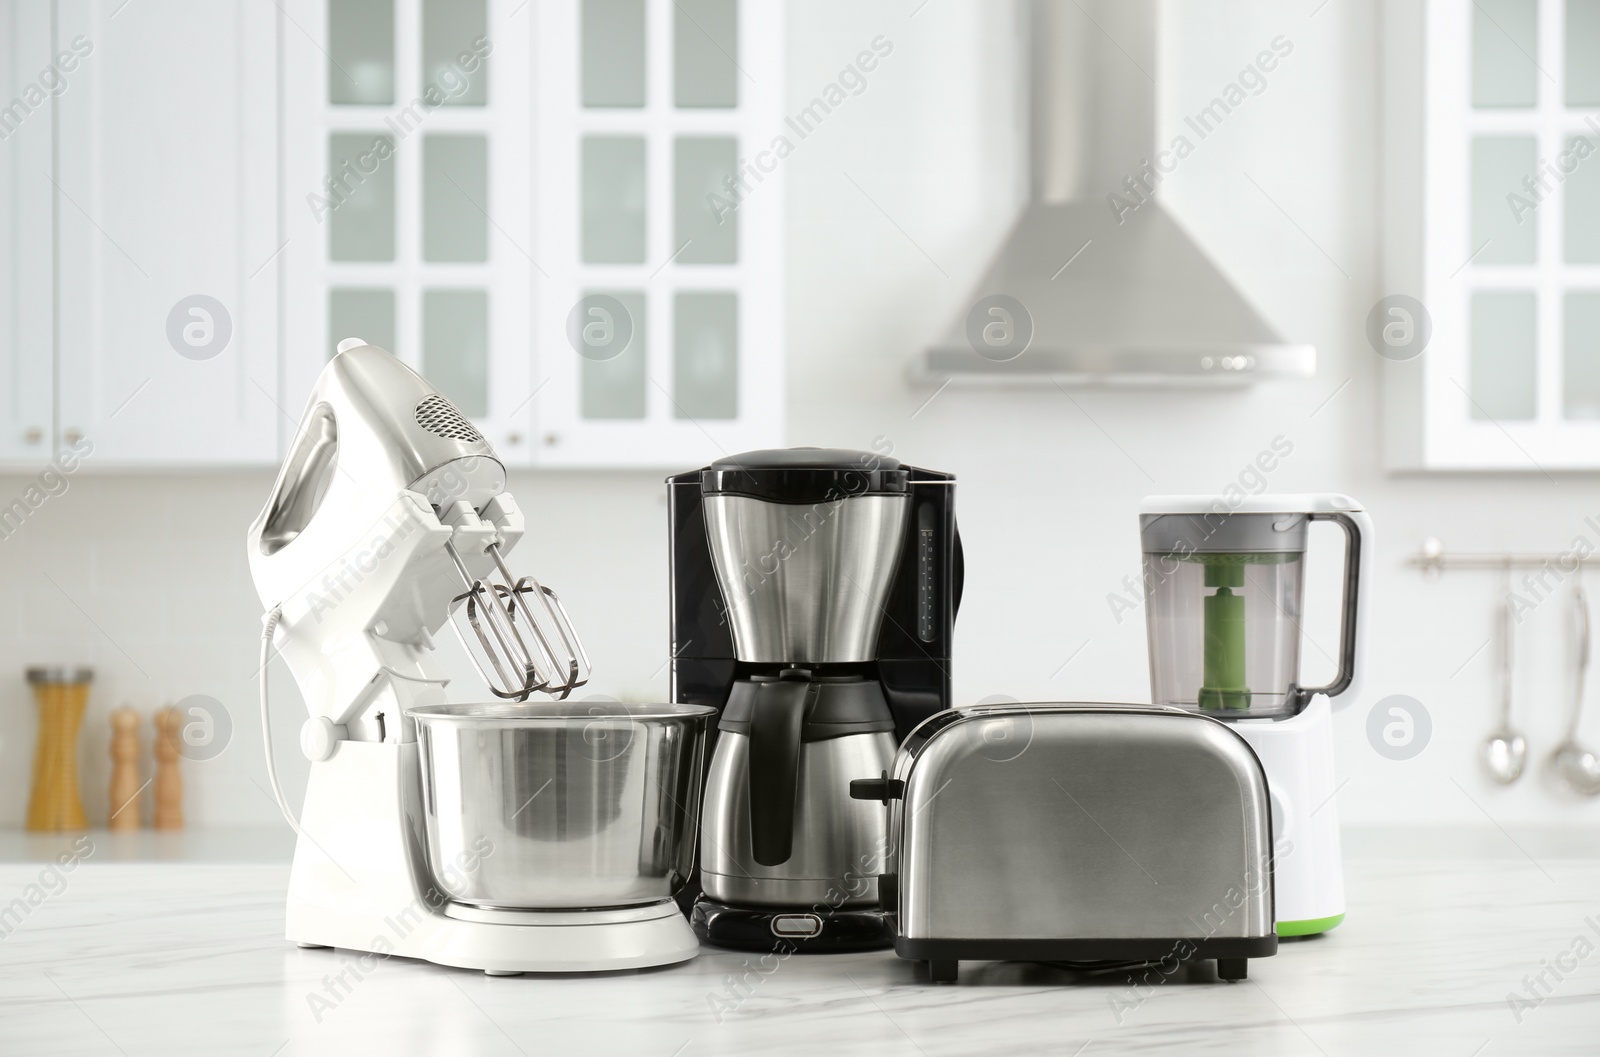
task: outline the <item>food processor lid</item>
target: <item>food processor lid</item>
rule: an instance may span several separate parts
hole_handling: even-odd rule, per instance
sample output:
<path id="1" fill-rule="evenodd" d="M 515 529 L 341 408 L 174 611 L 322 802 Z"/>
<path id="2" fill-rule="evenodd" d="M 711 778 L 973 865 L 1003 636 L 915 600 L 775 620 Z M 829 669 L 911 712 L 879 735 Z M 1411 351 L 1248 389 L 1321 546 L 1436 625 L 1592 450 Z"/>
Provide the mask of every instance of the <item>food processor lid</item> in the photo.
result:
<path id="1" fill-rule="evenodd" d="M 871 452 L 829 448 L 801 447 L 755 451 L 721 458 L 700 472 L 701 486 L 704 495 L 739 495 L 772 502 L 804 504 L 841 500 L 866 495 L 903 495 L 909 493 L 911 472 L 893 457 Z"/>
<path id="2" fill-rule="evenodd" d="M 1141 502 L 1140 515 L 1175 514 L 1197 514 L 1220 515 L 1234 513 L 1323 513 L 1360 511 L 1364 509 L 1361 503 L 1350 496 L 1334 493 L 1314 493 L 1310 494 L 1269 494 L 1232 496 L 1225 494 L 1175 495 L 1148 496 Z"/>
<path id="3" fill-rule="evenodd" d="M 1169 555 L 1244 554 L 1272 555 L 1299 554 L 1307 548 L 1307 523 L 1311 514 L 1359 511 L 1362 505 L 1347 495 L 1328 493 L 1248 496 L 1206 495 L 1151 496 L 1141 503 L 1141 540 L 1144 553 Z"/>
<path id="4" fill-rule="evenodd" d="M 1211 555 L 1256 555 L 1263 561 L 1272 560 L 1268 556 L 1297 555 L 1306 551 L 1308 514 L 1296 512 L 1236 512 L 1221 514 L 1141 514 L 1141 544 L 1145 554 L 1173 555 L 1181 559 Z"/>

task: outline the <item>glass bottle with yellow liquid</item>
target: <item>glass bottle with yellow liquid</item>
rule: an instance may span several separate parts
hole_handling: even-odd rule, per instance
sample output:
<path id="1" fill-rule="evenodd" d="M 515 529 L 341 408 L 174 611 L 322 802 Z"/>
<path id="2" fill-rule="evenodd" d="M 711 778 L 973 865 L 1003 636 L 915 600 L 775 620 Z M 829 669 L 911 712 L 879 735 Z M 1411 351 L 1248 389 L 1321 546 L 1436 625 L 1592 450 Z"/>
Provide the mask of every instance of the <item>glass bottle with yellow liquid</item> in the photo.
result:
<path id="1" fill-rule="evenodd" d="M 77 760 L 77 737 L 83 718 L 93 674 L 89 668 L 38 667 L 27 670 L 27 678 L 34 691 L 39 716 L 39 731 L 33 769 L 33 781 L 26 821 L 26 830 L 40 832 L 65 831 L 87 829 L 87 823 L 79 788 Z"/>

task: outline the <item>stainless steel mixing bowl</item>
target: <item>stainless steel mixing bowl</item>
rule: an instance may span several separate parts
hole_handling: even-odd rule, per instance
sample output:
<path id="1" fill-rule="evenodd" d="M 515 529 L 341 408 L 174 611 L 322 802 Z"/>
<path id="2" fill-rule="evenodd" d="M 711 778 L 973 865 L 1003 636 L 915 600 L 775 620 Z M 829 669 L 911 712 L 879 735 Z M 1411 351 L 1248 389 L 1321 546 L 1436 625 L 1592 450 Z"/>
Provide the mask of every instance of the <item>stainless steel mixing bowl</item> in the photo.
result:
<path id="1" fill-rule="evenodd" d="M 691 705 L 568 701 L 564 702 L 427 706 L 406 713 L 416 721 L 428 860 L 435 883 L 455 901 L 476 906 L 520 908 L 598 908 L 650 903 L 671 897 L 689 875 L 693 863 L 705 744 L 714 709 Z"/>

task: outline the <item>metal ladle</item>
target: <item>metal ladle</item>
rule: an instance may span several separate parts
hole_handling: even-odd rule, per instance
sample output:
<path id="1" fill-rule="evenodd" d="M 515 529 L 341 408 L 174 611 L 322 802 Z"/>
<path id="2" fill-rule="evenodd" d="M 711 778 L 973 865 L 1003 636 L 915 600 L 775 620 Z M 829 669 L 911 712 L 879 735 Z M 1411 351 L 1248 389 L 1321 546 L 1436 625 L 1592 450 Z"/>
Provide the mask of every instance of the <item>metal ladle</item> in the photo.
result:
<path id="1" fill-rule="evenodd" d="M 1582 714 L 1585 680 L 1590 657 L 1590 630 L 1587 597 L 1581 584 L 1581 563 L 1574 584 L 1574 600 L 1578 637 L 1578 651 L 1575 689 L 1569 724 L 1564 738 L 1550 756 L 1547 765 L 1572 791 L 1587 796 L 1600 795 L 1600 757 L 1576 741 Z"/>
<path id="2" fill-rule="evenodd" d="M 1510 568 L 1508 563 L 1505 573 L 1501 618 L 1502 645 L 1501 652 L 1501 706 L 1499 726 L 1482 745 L 1481 756 L 1484 766 L 1491 778 L 1502 784 L 1512 784 L 1520 778 L 1525 768 L 1527 749 L 1525 738 L 1511 727 L 1513 658 L 1514 654 L 1514 626 L 1510 580 Z"/>

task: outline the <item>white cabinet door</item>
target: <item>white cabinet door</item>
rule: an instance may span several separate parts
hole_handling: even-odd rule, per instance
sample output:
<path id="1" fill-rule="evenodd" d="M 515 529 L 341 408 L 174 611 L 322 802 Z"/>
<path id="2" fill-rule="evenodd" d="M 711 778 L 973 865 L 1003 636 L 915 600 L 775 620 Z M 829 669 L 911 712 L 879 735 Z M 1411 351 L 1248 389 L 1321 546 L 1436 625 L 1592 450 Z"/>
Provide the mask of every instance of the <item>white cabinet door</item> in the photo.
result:
<path id="1" fill-rule="evenodd" d="M 1430 0 L 1384 5 L 1384 295 L 1367 318 L 1367 339 L 1383 357 L 1385 447 L 1389 469 L 1538 473 L 1600 469 L 1600 160 L 1600 22 L 1593 5 L 1546 0 L 1499 4 Z"/>
<path id="2" fill-rule="evenodd" d="M 539 5 L 537 204 L 540 264 L 534 344 L 539 464 L 550 466 L 636 466 L 674 468 L 704 464 L 731 452 L 781 445 L 784 438 L 783 270 L 784 160 L 795 144 L 783 116 L 783 4 L 769 0 L 550 0 Z"/>
<path id="3" fill-rule="evenodd" d="M 51 94 L 65 74 L 57 66 L 51 45 L 49 4 L 8 4 L 0 8 L 0 166 L 0 462 L 24 467 L 43 463 L 50 458 L 53 423 L 53 346 L 52 275 L 54 267 L 51 203 Z"/>
<path id="4" fill-rule="evenodd" d="M 281 406 L 277 341 L 278 284 L 276 54 L 279 23 L 275 6 L 243 0 L 173 0 L 131 4 L 118 0 L 63 0 L 57 6 L 56 47 L 83 53 L 78 68 L 56 100 L 58 113 L 54 208 L 58 219 L 59 430 L 64 445 L 85 437 L 95 445 L 90 465 L 182 466 L 275 463 L 280 434 L 293 427 Z"/>
<path id="5" fill-rule="evenodd" d="M 285 401 L 294 412 L 339 340 L 356 336 L 389 348 L 452 398 L 512 465 L 680 467 L 783 441 L 783 156 L 782 4 L 773 0 L 347 0 L 284 0 L 283 81 Z"/>
<path id="6" fill-rule="evenodd" d="M 297 415 L 319 372 L 342 339 L 359 338 L 386 349 L 423 374 L 467 415 L 509 465 L 529 465 L 533 395 L 530 379 L 532 228 L 529 172 L 538 158 L 530 138 L 532 7 L 517 0 L 365 0 L 330 4 L 329 0 L 283 0 L 290 29 L 284 40 L 284 188 L 286 285 L 284 291 L 286 402 Z"/>

